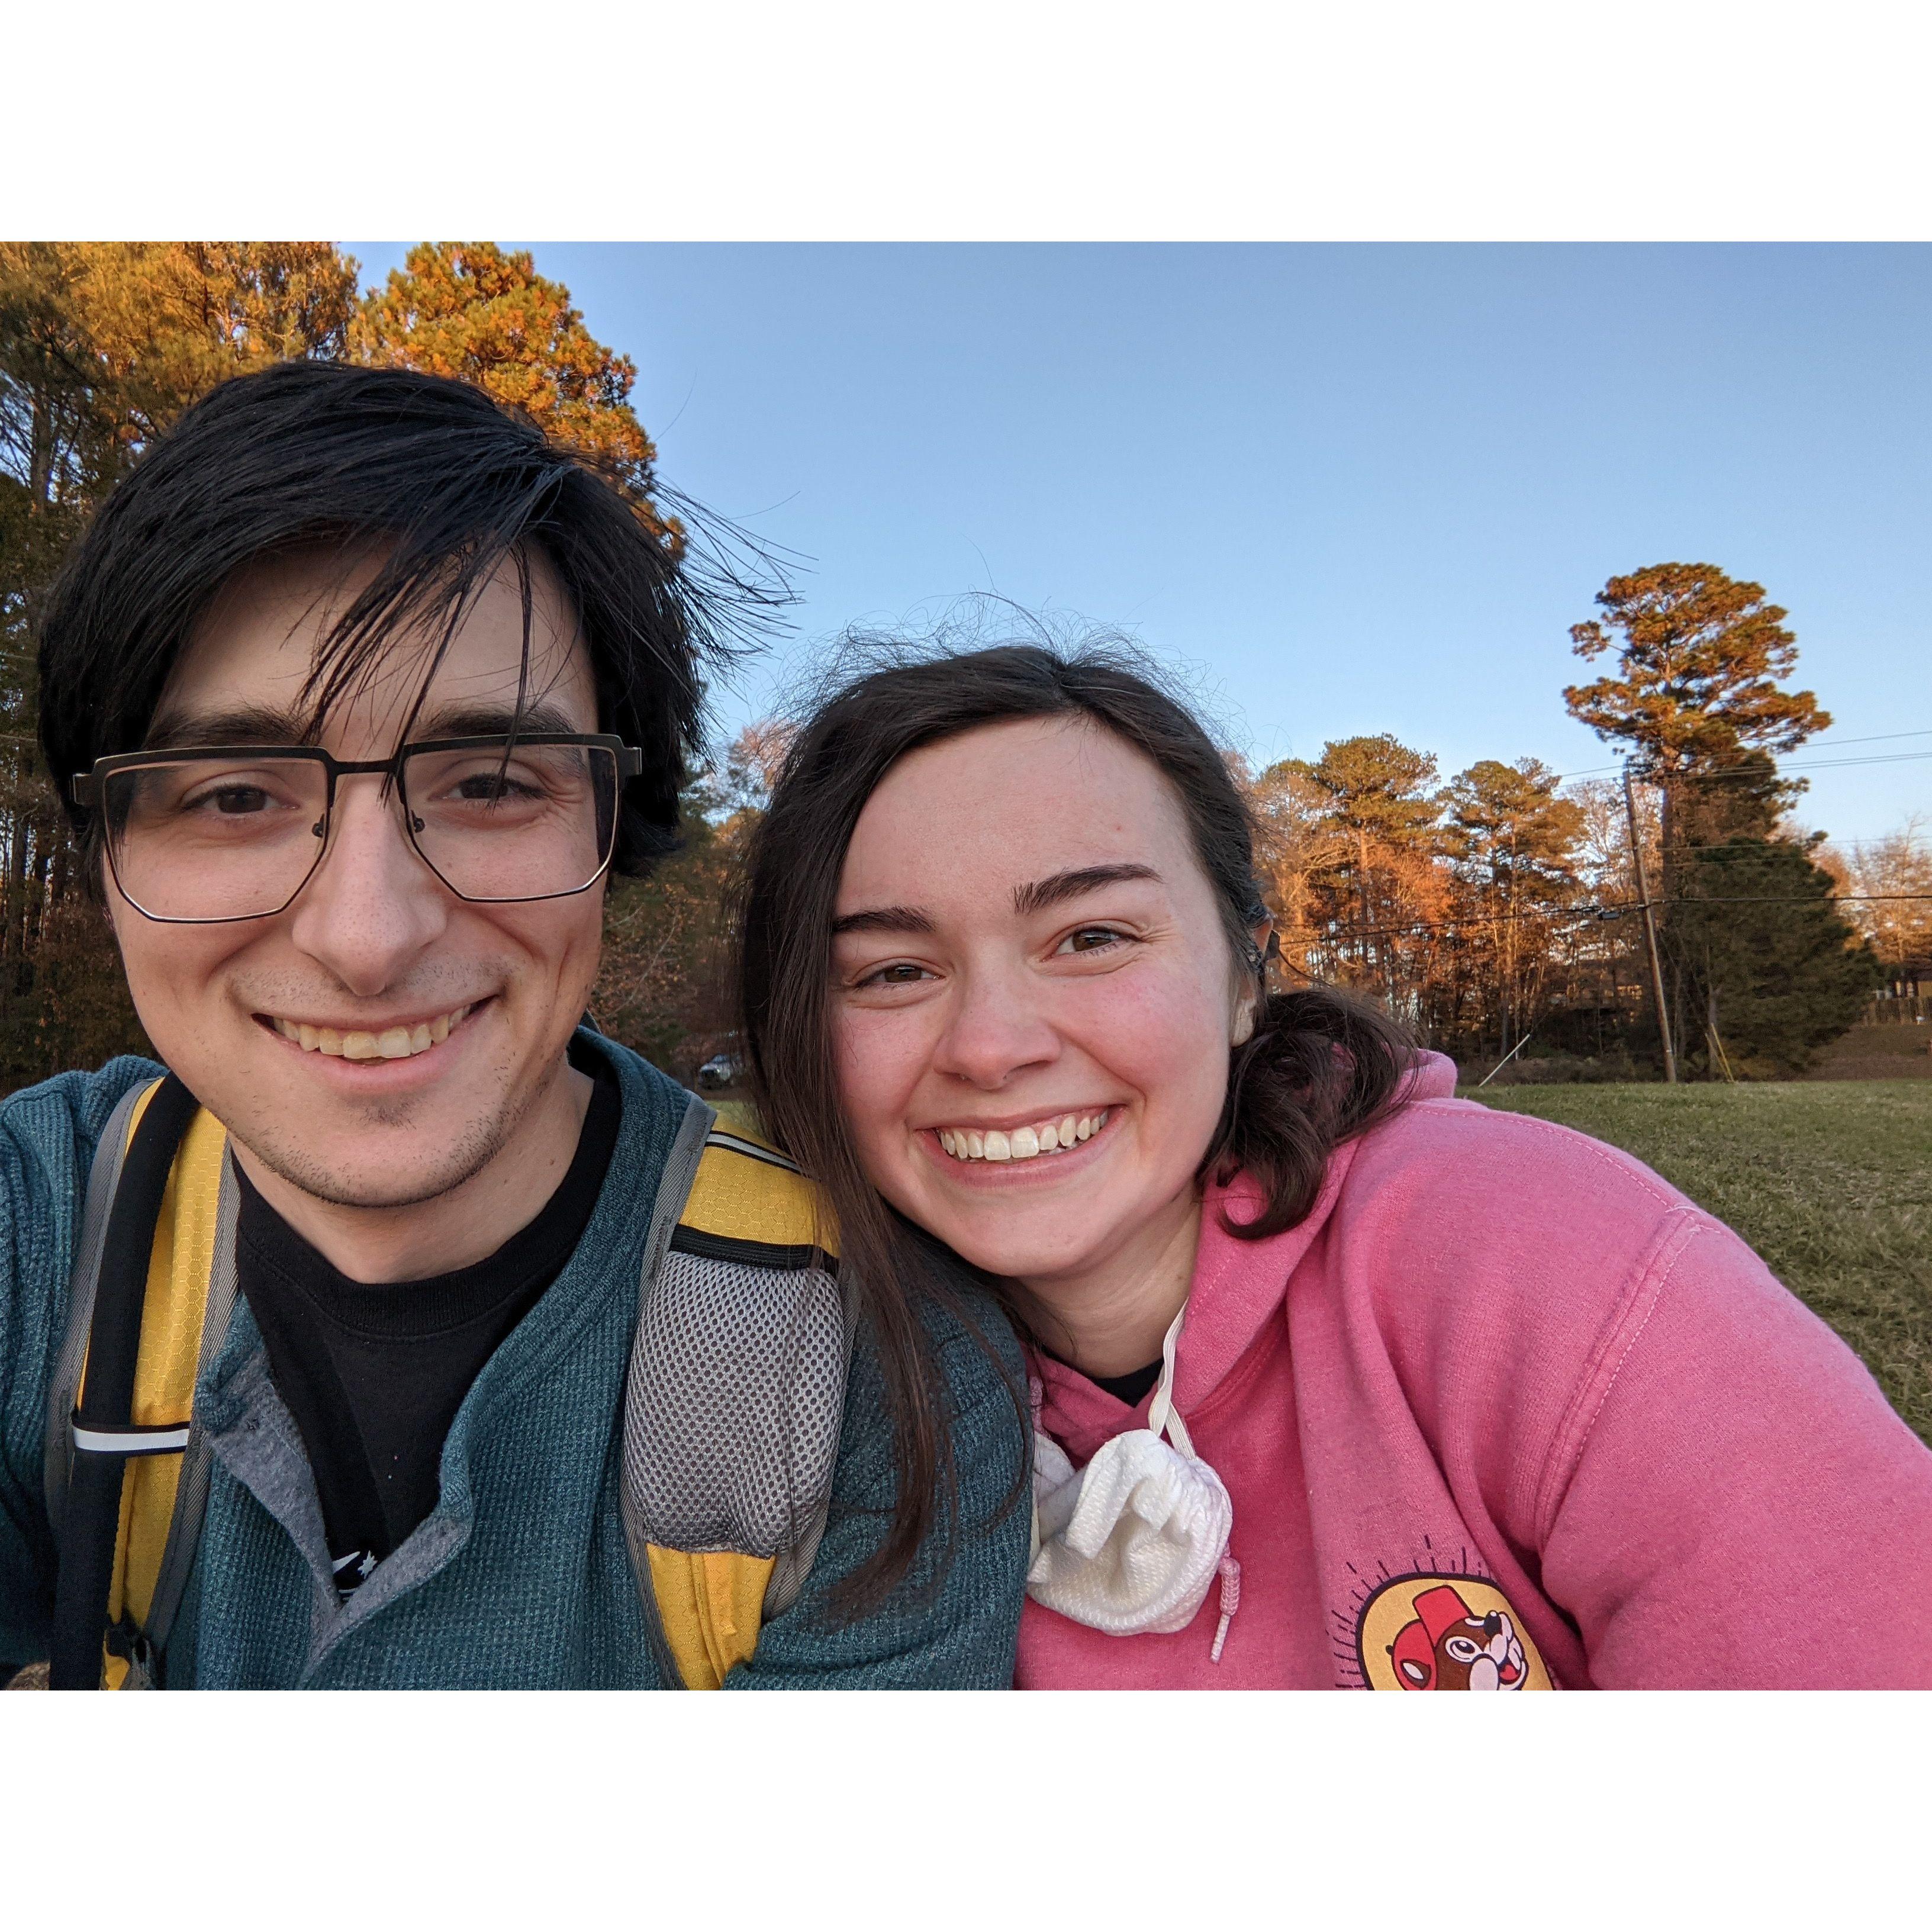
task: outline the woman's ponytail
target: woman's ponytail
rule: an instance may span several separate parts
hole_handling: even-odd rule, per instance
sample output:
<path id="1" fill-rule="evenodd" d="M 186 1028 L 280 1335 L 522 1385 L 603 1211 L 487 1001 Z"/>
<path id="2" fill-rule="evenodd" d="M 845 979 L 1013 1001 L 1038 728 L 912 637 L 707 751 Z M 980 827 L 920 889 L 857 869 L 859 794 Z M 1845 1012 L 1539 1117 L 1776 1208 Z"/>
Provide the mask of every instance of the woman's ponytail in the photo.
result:
<path id="1" fill-rule="evenodd" d="M 1255 1219 L 1226 1222 L 1230 1232 L 1243 1239 L 1264 1239 L 1297 1225 L 1316 1205 L 1329 1156 L 1337 1144 L 1376 1124 L 1397 1106 L 1403 1077 L 1414 1061 L 1414 1048 L 1401 1029 L 1377 1010 L 1335 988 L 1314 986 L 1261 995 L 1251 1036 L 1232 1052 L 1228 1090 L 1217 1131 L 1199 1169 L 1200 1178 L 1225 1184 L 1240 1172 L 1260 1190 L 1266 1204 Z"/>

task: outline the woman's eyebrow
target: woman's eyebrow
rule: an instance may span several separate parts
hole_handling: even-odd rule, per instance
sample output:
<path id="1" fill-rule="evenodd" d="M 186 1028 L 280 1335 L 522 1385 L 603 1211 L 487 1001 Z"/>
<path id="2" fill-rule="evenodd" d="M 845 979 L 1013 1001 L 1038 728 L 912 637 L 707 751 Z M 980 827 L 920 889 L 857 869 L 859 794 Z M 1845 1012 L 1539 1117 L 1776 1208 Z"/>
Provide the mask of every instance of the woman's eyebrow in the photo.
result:
<path id="1" fill-rule="evenodd" d="M 1014 889 L 1013 901 L 1016 913 L 1024 916 L 1113 884 L 1138 880 L 1160 881 L 1160 874 L 1152 868 L 1140 863 L 1124 862 L 1068 870 Z M 930 934 L 935 929 L 931 916 L 922 909 L 900 904 L 860 910 L 836 919 L 831 928 L 834 935 L 856 932 Z"/>
<path id="2" fill-rule="evenodd" d="M 1110 884 L 1137 880 L 1160 881 L 1160 874 L 1153 868 L 1143 864 L 1127 862 L 1071 869 L 1014 889 L 1013 900 L 1016 913 L 1023 916 L 1036 913 Z"/>
<path id="3" fill-rule="evenodd" d="M 831 928 L 834 936 L 850 932 L 867 932 L 931 934 L 934 928 L 930 916 L 918 908 L 895 905 L 860 910 L 835 919 Z"/>

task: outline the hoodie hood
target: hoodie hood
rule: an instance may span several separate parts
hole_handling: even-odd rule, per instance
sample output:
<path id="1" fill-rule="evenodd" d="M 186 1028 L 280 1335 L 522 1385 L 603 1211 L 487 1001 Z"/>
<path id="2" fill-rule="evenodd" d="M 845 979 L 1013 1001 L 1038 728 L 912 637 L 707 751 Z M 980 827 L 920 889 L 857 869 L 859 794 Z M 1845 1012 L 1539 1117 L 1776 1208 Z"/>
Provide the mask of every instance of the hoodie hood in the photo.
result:
<path id="1" fill-rule="evenodd" d="M 1174 1400 L 1184 1418 L 1206 1402 L 1248 1349 L 1266 1321 L 1285 1306 L 1287 1285 L 1298 1266 L 1322 1234 L 1334 1211 L 1361 1142 L 1359 1136 L 1343 1144 L 1330 1158 L 1316 1204 L 1304 1220 L 1276 1236 L 1258 1241 L 1241 1240 L 1225 1223 L 1252 1220 L 1262 1206 L 1258 1191 L 1245 1176 L 1238 1175 L 1226 1188 L 1210 1184 L 1205 1192 L 1200 1238 L 1190 1289 L 1188 1316 L 1176 1348 Z M 1445 1055 L 1424 1051 L 1402 1078 L 1396 1104 L 1454 1096 L 1456 1068 Z"/>
<path id="2" fill-rule="evenodd" d="M 1241 1240 L 1224 1223 L 1252 1220 L 1262 1205 L 1258 1189 L 1243 1174 L 1225 1186 L 1207 1186 L 1186 1320 L 1176 1346 L 1174 1400 L 1184 1419 L 1205 1403 L 1249 1349 L 1267 1322 L 1285 1308 L 1288 1280 L 1324 1231 L 1334 1210 L 1360 1142 L 1359 1137 L 1344 1143 L 1330 1157 L 1315 1206 L 1304 1220 L 1278 1235 L 1258 1241 Z M 1131 1410 L 1070 1366 L 1043 1358 L 1036 1362 L 1045 1397 L 1042 1423 L 1078 1464 L 1088 1458 L 1098 1444 L 1124 1428 L 1143 1425 L 1149 1397 Z M 1402 1079 L 1396 1102 L 1454 1097 L 1455 1064 L 1443 1054 L 1423 1051 Z"/>

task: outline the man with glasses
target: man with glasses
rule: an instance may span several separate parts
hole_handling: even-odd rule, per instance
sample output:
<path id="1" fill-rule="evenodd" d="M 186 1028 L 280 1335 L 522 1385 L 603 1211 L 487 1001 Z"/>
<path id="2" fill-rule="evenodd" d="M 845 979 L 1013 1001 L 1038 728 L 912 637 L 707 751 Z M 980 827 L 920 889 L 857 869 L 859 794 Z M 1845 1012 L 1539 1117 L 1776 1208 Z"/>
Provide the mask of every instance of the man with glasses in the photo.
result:
<path id="1" fill-rule="evenodd" d="M 719 612 L 621 496 L 586 466 L 462 385 L 404 373 L 297 363 L 226 384 L 190 412 L 112 495 L 72 559 L 42 626 L 42 744 L 114 932 L 141 1022 L 166 1065 L 227 1133 L 238 1187 L 235 1312 L 202 1373 L 194 1406 L 214 1448 L 199 1548 L 157 1675 L 168 1685 L 652 1685 L 660 1682 L 619 1518 L 620 1408 L 654 1198 L 688 1097 L 636 1056 L 578 1026 L 598 968 L 604 882 L 668 848 Z M 13 1097 L 0 1119 L 0 1673 L 45 1655 L 58 1566 L 44 1425 L 91 1161 L 116 1105 L 159 1070 L 120 1060 Z M 767 1627 L 734 1684 L 1004 1683 L 1009 1673 L 1024 1524 L 960 1540 L 944 1581 L 856 1622 L 826 1604 L 876 1547 L 892 1447 L 862 1348 L 849 1387 L 830 1528 L 804 1594 Z M 990 1519 L 1021 1466 L 1016 1430 L 1000 1428 L 992 1359 L 948 1348 L 962 1522 Z"/>

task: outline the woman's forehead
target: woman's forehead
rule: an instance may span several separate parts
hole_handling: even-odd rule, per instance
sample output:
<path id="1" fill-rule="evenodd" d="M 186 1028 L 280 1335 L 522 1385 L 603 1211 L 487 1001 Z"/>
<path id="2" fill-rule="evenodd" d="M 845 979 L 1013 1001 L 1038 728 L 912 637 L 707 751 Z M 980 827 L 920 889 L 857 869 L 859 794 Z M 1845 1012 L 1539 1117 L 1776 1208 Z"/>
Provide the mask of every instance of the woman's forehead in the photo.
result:
<path id="1" fill-rule="evenodd" d="M 1105 866 L 1144 865 L 1169 882 L 1192 874 L 1205 889 L 1176 790 L 1148 757 L 1113 733 L 1082 718 L 1058 717 L 999 722 L 920 748 L 892 766 L 868 800 L 855 829 L 842 877 L 836 912 L 842 916 L 874 904 L 956 904 L 1010 898 L 1015 890 L 1065 872 Z"/>

